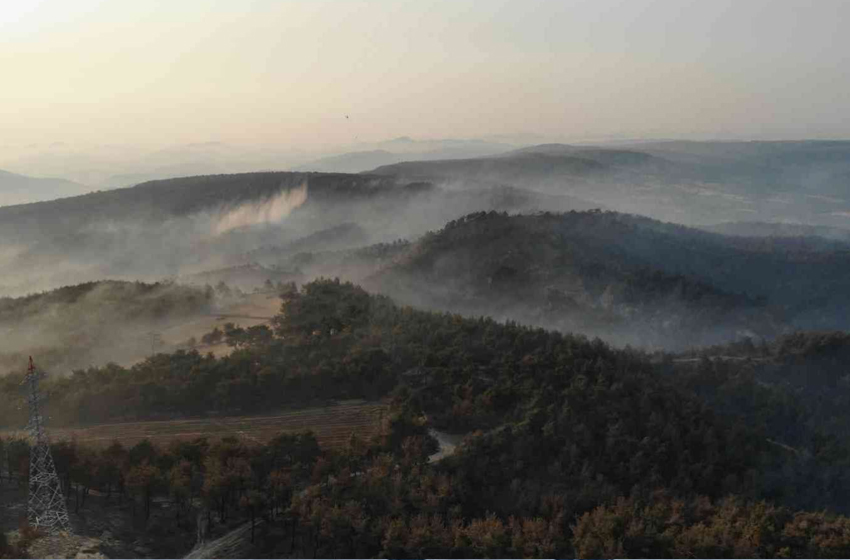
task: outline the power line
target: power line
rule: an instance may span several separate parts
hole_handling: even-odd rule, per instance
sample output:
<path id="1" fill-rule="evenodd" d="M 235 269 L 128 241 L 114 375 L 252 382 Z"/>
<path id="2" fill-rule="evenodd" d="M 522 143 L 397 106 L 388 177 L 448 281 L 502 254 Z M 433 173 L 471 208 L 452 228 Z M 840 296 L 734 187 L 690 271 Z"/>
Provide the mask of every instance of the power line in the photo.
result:
<path id="1" fill-rule="evenodd" d="M 151 331 L 147 333 L 150 344 L 151 351 L 149 356 L 154 356 L 157 350 L 163 346 L 164 344 L 161 333 L 156 331 Z"/>

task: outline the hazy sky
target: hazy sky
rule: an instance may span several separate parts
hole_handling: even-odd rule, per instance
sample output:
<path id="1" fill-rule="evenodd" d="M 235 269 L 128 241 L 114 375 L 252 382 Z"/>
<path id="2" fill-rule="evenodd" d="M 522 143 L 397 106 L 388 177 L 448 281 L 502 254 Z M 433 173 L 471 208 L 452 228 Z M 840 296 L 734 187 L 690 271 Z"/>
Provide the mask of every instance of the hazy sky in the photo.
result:
<path id="1" fill-rule="evenodd" d="M 0 0 L 0 147 L 64 141 L 71 144 L 134 143 L 161 145 L 212 140 L 239 143 L 315 146 L 409 135 L 422 138 L 463 137 L 530 132 L 574 138 L 603 136 L 702 137 L 850 137 L 850 0 L 521 0 L 365 1 L 343 0 Z"/>

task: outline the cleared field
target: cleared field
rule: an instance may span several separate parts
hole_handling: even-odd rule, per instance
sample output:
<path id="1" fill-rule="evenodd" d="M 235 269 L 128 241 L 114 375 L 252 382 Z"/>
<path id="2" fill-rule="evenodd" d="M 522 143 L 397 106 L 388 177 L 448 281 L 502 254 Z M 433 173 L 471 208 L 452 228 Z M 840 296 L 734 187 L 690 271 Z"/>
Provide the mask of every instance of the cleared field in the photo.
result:
<path id="1" fill-rule="evenodd" d="M 164 444 L 176 440 L 189 440 L 205 436 L 212 440 L 229 436 L 240 438 L 249 443 L 265 443 L 282 432 L 293 432 L 312 430 L 323 447 L 332 448 L 344 446 L 352 433 L 364 438 L 374 433 L 378 428 L 381 416 L 386 409 L 384 404 L 358 401 L 341 403 L 331 406 L 285 411 L 265 416 L 239 416 L 105 424 L 76 428 L 59 428 L 48 426 L 52 441 L 73 439 L 82 444 L 106 446 L 116 439 L 126 446 L 131 446 L 146 438 L 157 444 Z"/>

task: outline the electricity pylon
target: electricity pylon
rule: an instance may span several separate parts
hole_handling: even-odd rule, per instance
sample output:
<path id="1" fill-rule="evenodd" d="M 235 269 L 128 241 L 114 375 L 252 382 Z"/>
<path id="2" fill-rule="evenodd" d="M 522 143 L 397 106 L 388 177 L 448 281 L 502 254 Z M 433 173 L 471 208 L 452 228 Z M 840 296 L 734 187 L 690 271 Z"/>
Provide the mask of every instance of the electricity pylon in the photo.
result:
<path id="1" fill-rule="evenodd" d="M 39 405 L 42 398 L 39 392 L 39 381 L 45 375 L 36 369 L 30 356 L 28 371 L 25 381 L 28 387 L 29 421 L 27 428 L 32 442 L 30 460 L 28 513 L 28 520 L 31 526 L 39 528 L 51 534 L 63 531 L 70 532 L 70 524 L 66 504 L 59 479 L 57 475 Z"/>
<path id="2" fill-rule="evenodd" d="M 155 331 L 151 331 L 146 334 L 148 335 L 151 347 L 151 352 L 150 356 L 154 356 L 156 354 L 156 350 L 162 347 L 164 344 L 161 333 Z"/>

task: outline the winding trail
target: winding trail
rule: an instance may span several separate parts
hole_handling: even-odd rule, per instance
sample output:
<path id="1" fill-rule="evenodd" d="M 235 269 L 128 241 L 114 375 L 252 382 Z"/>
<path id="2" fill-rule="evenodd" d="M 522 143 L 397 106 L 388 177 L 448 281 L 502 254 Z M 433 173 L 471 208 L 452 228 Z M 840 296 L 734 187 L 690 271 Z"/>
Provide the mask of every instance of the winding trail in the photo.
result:
<path id="1" fill-rule="evenodd" d="M 454 454 L 465 436 L 460 434 L 450 434 L 431 429 L 430 433 L 438 442 L 440 447 L 438 451 L 430 456 L 429 457 L 429 462 L 437 462 Z"/>

